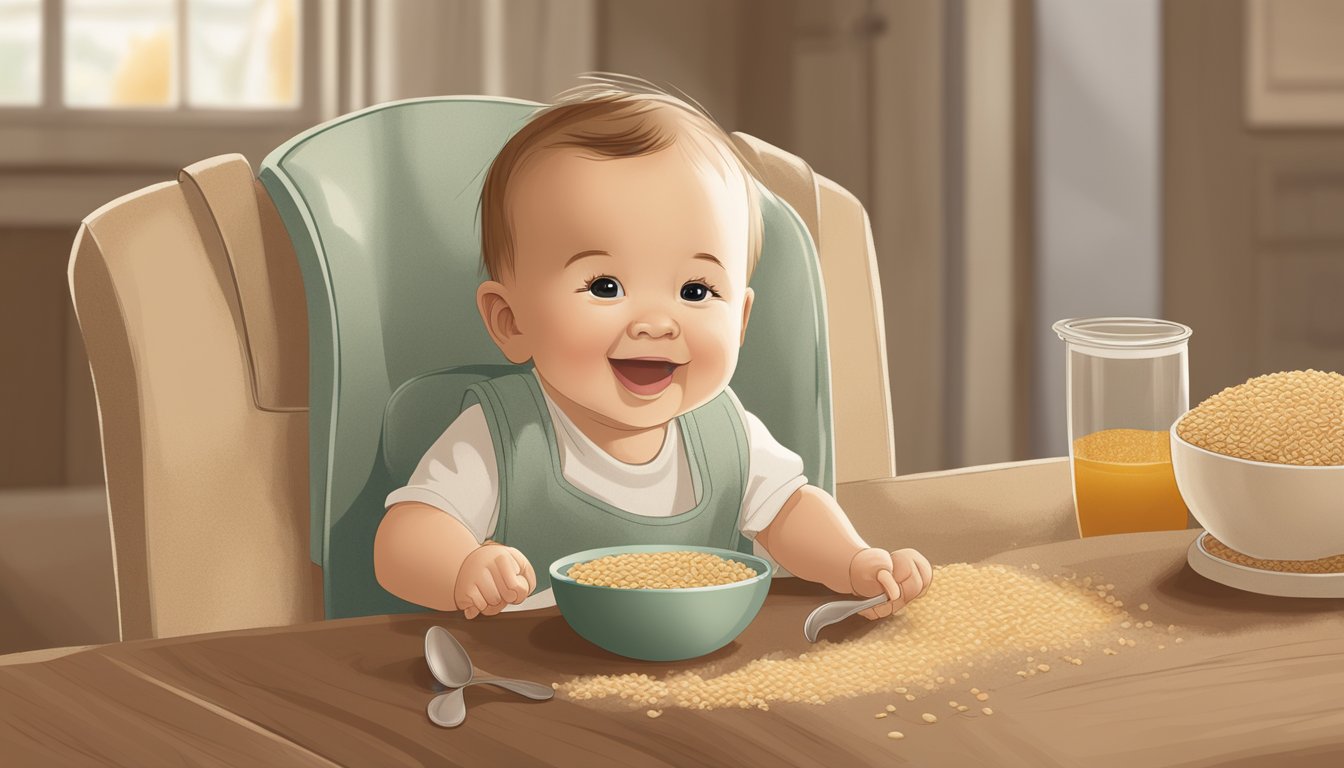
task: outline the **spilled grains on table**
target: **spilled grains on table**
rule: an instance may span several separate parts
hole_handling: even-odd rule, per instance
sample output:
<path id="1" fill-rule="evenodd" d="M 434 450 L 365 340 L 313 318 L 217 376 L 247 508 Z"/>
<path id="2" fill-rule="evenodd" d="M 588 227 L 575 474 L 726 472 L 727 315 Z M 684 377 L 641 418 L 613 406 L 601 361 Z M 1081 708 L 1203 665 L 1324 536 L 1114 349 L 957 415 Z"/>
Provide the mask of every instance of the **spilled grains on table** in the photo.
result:
<path id="1" fill-rule="evenodd" d="M 559 694 L 573 701 L 611 701 L 623 706 L 711 710 L 724 708 L 767 709 L 771 701 L 820 705 L 839 699 L 879 693 L 901 693 L 908 702 L 916 700 L 912 687 L 931 692 L 969 680 L 970 669 L 1014 664 L 1025 655 L 1029 663 L 1016 674 L 1024 678 L 1049 672 L 1052 667 L 1034 653 L 1069 661 L 1112 640 L 1120 624 L 1134 619 L 1116 603 L 1113 584 L 1094 585 L 1093 579 L 1046 575 L 1002 565 L 972 565 L 962 563 L 939 566 L 928 592 L 898 615 L 882 620 L 863 636 L 836 642 L 822 640 L 801 654 L 772 653 L 727 671 L 715 664 L 662 676 L 639 674 L 582 676 L 560 684 Z M 963 714 L 970 708 L 953 701 L 948 706 Z M 974 688 L 976 701 L 985 701 L 989 696 Z M 1120 646 L 1132 648 L 1133 642 L 1125 636 Z M 1058 656 L 1068 650 L 1076 655 Z"/>

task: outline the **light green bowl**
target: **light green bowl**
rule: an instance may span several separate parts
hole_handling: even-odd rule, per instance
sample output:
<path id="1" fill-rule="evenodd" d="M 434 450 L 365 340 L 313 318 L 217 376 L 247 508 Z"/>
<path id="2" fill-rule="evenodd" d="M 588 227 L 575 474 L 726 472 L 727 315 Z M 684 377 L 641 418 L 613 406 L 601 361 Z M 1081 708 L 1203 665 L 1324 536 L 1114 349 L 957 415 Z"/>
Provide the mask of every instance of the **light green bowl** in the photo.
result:
<path id="1" fill-rule="evenodd" d="M 632 545 L 592 549 L 572 554 L 552 562 L 549 571 L 555 600 L 566 621 L 580 636 L 607 650 L 626 657 L 652 661 L 682 660 L 709 654 L 734 640 L 756 616 L 770 588 L 770 566 L 764 559 L 735 551 L 701 546 L 667 545 Z M 746 564 L 758 573 L 755 577 L 736 583 L 705 587 L 669 589 L 628 589 L 580 584 L 566 575 L 572 565 L 614 554 L 670 551 L 706 552 Z"/>

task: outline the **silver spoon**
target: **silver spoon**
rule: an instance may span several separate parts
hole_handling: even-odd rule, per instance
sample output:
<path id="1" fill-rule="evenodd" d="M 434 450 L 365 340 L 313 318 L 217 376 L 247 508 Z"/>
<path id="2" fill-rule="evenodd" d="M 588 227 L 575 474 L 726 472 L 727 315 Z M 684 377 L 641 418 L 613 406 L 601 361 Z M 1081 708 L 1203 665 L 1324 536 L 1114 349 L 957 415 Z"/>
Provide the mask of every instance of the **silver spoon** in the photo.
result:
<path id="1" fill-rule="evenodd" d="M 425 642 L 425 656 L 431 672 L 437 680 L 449 688 L 462 688 L 470 685 L 483 684 L 495 685 L 536 700 L 546 700 L 553 697 L 555 691 L 548 686 L 534 682 L 504 678 L 475 678 L 473 665 L 466 651 L 456 639 L 444 627 L 434 626 L 427 631 Z"/>
<path id="2" fill-rule="evenodd" d="M 848 601 L 835 601 L 823 604 L 814 610 L 805 621 L 803 630 L 805 638 L 810 642 L 816 642 L 819 632 L 825 627 L 843 620 L 861 611 L 878 606 L 891 600 L 885 593 L 868 599 Z"/>
<path id="3" fill-rule="evenodd" d="M 554 690 L 548 686 L 527 681 L 499 678 L 475 678 L 473 666 L 465 650 L 447 630 L 436 626 L 427 631 L 425 642 L 425 655 L 432 674 L 442 684 L 454 689 L 436 696 L 429 704 L 427 711 L 432 722 L 445 727 L 455 727 L 464 721 L 466 712 L 463 689 L 469 685 L 489 684 L 498 686 L 535 700 L 546 700 L 554 697 Z"/>

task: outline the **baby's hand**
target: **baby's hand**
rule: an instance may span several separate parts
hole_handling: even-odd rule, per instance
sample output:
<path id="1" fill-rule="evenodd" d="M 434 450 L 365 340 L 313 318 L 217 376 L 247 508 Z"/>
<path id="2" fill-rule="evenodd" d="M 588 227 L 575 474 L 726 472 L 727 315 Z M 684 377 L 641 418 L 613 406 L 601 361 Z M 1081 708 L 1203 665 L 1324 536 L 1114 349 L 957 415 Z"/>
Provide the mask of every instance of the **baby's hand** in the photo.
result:
<path id="1" fill-rule="evenodd" d="M 479 615 L 496 615 L 507 605 L 521 603 L 536 587 L 536 578 L 532 566 L 523 554 L 514 548 L 492 542 L 488 542 L 469 553 L 460 567 L 455 584 L 454 597 L 457 608 L 463 611 L 465 618 L 472 619 Z"/>
<path id="2" fill-rule="evenodd" d="M 915 549 L 904 549 L 890 552 L 875 547 L 860 551 L 851 561 L 850 572 L 852 591 L 859 596 L 872 597 L 885 592 L 890 601 L 863 611 L 859 614 L 869 619 L 883 618 L 890 615 L 924 593 L 932 579 L 932 571 L 928 560 Z"/>

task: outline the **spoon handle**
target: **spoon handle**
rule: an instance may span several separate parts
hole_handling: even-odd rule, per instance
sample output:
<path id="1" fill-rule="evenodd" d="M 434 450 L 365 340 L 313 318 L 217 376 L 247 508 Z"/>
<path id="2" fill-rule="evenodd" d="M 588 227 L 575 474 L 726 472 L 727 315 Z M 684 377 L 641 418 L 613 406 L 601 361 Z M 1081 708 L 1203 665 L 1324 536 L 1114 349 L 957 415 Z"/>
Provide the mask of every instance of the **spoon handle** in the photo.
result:
<path id="1" fill-rule="evenodd" d="M 884 593 L 868 599 L 851 601 L 835 601 L 823 604 L 814 610 L 805 620 L 804 629 L 805 638 L 810 642 L 815 642 L 821 629 L 825 627 L 843 620 L 861 611 L 878 606 L 890 600 Z"/>
<path id="2" fill-rule="evenodd" d="M 534 700 L 550 700 L 554 695 L 555 691 L 549 686 L 538 683 L 522 680 L 502 678 L 474 678 L 466 685 L 477 685 L 484 684 L 497 686 Z"/>

